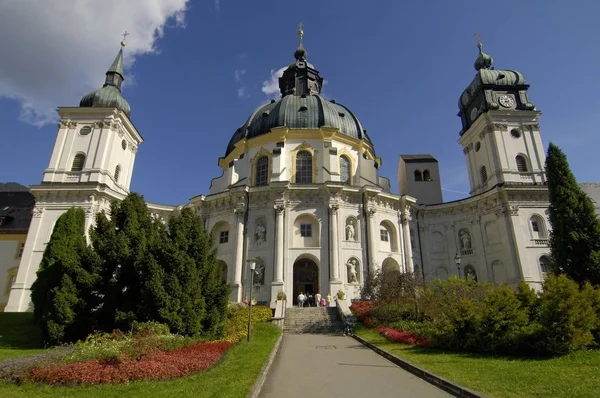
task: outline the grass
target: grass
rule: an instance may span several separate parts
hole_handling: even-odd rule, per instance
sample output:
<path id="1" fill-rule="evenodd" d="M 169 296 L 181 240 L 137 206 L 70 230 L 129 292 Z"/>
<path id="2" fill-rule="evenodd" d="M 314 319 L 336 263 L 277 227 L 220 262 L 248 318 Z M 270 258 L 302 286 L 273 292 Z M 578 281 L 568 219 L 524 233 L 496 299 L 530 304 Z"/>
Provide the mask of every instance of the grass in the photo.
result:
<path id="1" fill-rule="evenodd" d="M 525 359 L 451 352 L 424 348 L 391 342 L 373 330 L 368 329 L 361 325 L 357 325 L 356 334 L 383 349 L 420 367 L 461 385 L 490 397 L 587 397 L 598 396 L 598 386 L 600 386 L 600 351 L 594 350 L 578 352 L 561 357 L 548 359 Z"/>
<path id="2" fill-rule="evenodd" d="M 41 346 L 41 336 L 39 330 L 34 323 L 32 313 L 0 313 L 0 362 L 6 359 L 18 357 L 22 357 L 36 354 L 42 351 Z"/>
<path id="3" fill-rule="evenodd" d="M 155 382 L 135 382 L 119 385 L 56 387 L 27 384 L 21 386 L 0 382 L 0 398 L 66 397 L 84 397 L 123 398 L 144 396 L 149 397 L 245 397 L 255 382 L 277 339 L 281 332 L 279 328 L 269 323 L 259 323 L 253 330 L 251 343 L 243 341 L 229 350 L 219 364 L 208 371 L 184 378 Z M 5 314 L 0 314 L 0 360 L 34 354 L 43 350 L 35 347 L 40 337 L 31 331 L 31 319 L 25 320 L 5 322 Z M 17 325 L 21 322 L 21 333 L 10 331 L 9 324 Z"/>

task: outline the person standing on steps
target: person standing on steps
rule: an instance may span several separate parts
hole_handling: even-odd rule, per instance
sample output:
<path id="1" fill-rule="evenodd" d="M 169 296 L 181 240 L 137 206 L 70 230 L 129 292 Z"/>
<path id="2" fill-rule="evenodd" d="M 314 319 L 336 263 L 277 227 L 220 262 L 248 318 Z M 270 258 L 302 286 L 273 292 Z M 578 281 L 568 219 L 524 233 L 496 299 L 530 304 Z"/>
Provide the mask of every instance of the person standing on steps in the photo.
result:
<path id="1" fill-rule="evenodd" d="M 329 307 L 331 306 L 332 298 L 331 294 L 329 292 L 326 298 L 327 302 L 327 306 Z"/>
<path id="2" fill-rule="evenodd" d="M 306 300 L 306 296 L 301 292 L 298 296 L 297 298 L 298 302 L 299 308 L 302 308 L 304 305 L 304 301 Z"/>
<path id="3" fill-rule="evenodd" d="M 316 306 L 321 306 L 321 299 L 322 297 L 320 293 L 316 293 L 315 296 L 315 300 Z"/>

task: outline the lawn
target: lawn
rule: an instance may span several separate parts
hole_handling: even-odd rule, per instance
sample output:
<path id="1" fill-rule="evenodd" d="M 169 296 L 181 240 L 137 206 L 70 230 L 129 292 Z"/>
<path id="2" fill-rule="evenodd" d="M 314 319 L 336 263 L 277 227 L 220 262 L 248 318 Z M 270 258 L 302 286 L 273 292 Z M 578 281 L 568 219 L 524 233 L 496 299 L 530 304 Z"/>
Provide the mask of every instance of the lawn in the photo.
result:
<path id="1" fill-rule="evenodd" d="M 220 363 L 208 371 L 192 376 L 168 381 L 152 382 L 135 382 L 127 384 L 84 387 L 61 387 L 39 386 L 30 384 L 19 386 L 0 382 L 0 394 L 1 398 L 60 397 L 93 397 L 114 398 L 141 397 L 245 397 L 258 377 L 261 369 L 281 332 L 279 328 L 269 323 L 260 323 L 254 328 L 250 344 L 244 341 L 229 350 Z M 0 359 L 30 355 L 42 351 L 35 346 L 39 340 L 31 327 L 30 319 L 17 316 L 18 322 L 13 319 L 7 321 L 6 314 L 0 314 Z M 9 331 L 9 324 L 21 324 L 21 333 Z"/>
<path id="2" fill-rule="evenodd" d="M 376 332 L 359 325 L 356 330 L 356 334 L 383 349 L 397 356 L 447 379 L 490 397 L 587 397 L 598 396 L 598 388 L 600 384 L 600 351 L 583 351 L 557 358 L 547 359 L 520 359 L 441 351 L 402 344 L 392 343 Z"/>

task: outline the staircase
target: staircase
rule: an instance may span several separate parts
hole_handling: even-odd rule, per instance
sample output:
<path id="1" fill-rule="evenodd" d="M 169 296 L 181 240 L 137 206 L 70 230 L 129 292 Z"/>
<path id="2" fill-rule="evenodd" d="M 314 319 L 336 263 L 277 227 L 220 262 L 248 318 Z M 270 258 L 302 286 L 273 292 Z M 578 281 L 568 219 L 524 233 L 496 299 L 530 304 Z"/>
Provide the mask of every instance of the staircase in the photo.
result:
<path id="1" fill-rule="evenodd" d="M 303 333 L 322 334 L 340 334 L 342 331 L 342 323 L 338 315 L 337 308 L 333 307 L 308 307 L 300 308 L 295 307 L 291 308 L 286 308 L 284 325 L 283 329 L 284 333 L 297 334 Z"/>

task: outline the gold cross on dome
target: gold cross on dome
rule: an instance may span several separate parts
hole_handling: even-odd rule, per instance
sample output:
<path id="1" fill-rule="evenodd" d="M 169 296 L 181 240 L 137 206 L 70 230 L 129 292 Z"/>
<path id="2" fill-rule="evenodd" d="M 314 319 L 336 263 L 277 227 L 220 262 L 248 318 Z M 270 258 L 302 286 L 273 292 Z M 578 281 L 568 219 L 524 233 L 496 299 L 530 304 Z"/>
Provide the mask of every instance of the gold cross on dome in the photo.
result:
<path id="1" fill-rule="evenodd" d="M 127 36 L 130 35 L 126 30 L 122 35 L 123 37 L 123 41 L 125 41 Z"/>
<path id="2" fill-rule="evenodd" d="M 301 42 L 304 33 L 303 28 L 304 24 L 301 22 L 299 23 L 298 24 L 298 35 Z"/>

